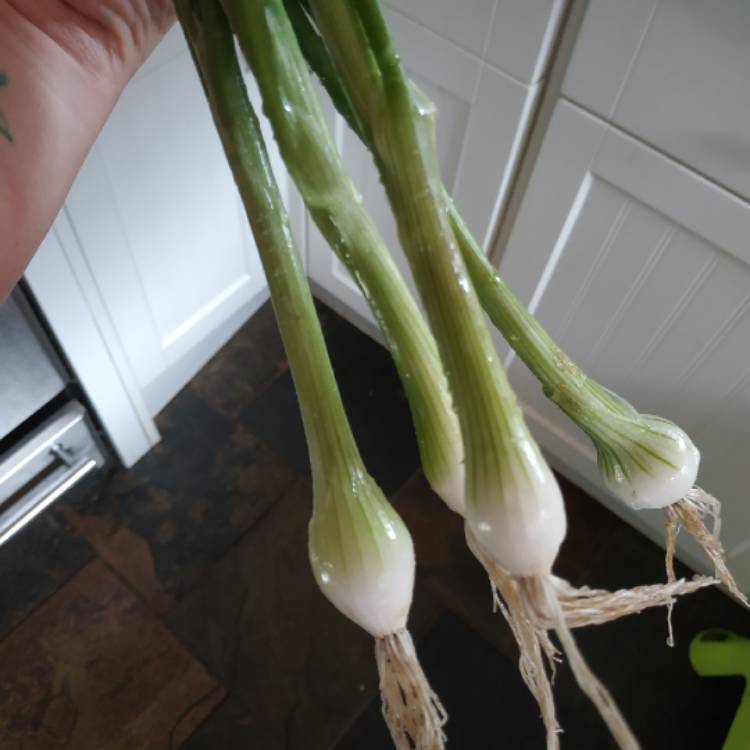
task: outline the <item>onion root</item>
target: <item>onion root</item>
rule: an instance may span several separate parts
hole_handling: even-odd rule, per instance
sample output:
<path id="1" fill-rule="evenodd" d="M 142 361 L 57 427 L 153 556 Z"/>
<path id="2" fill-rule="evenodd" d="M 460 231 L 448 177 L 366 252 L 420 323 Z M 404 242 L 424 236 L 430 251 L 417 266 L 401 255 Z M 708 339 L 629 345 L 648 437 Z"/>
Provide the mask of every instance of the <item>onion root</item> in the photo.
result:
<path id="1" fill-rule="evenodd" d="M 747 597 L 740 591 L 726 563 L 726 553 L 719 538 L 720 526 L 720 504 L 718 500 L 700 488 L 694 486 L 684 498 L 666 507 L 666 558 L 665 558 L 668 582 L 672 583 L 675 579 L 674 566 L 674 555 L 678 533 L 682 527 L 693 537 L 714 567 L 716 577 L 743 606 L 750 607 Z M 708 515 L 712 520 L 711 531 L 707 526 L 705 520 Z"/>
<path id="2" fill-rule="evenodd" d="M 442 750 L 445 746 L 445 736 L 442 728 L 447 720 L 447 714 L 438 697 L 431 688 L 419 664 L 411 636 L 406 629 L 376 640 L 375 651 L 379 675 L 383 715 L 397 750 Z"/>

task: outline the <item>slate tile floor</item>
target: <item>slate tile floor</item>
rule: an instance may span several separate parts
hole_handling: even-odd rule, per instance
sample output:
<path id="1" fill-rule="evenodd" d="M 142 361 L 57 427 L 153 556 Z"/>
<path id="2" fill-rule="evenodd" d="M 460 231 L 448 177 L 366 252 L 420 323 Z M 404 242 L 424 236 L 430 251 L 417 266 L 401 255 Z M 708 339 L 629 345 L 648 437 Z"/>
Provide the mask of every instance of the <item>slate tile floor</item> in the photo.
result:
<path id="1" fill-rule="evenodd" d="M 291 382 L 270 307 L 264 307 L 157 418 L 163 441 L 131 471 L 111 470 L 66 499 L 0 550 L 0 749 L 5 750 L 118 750 L 128 748 L 155 750 L 386 750 L 390 745 L 380 714 L 371 639 L 337 613 L 318 592 L 308 569 L 305 540 L 311 497 L 307 458 Z M 500 616 L 492 614 L 486 578 L 465 547 L 460 521 L 435 498 L 420 472 L 407 406 L 386 352 L 321 305 L 320 312 L 346 404 L 366 461 L 411 528 L 419 559 L 411 626 L 427 673 L 449 710 L 449 746 L 466 750 L 542 748 L 543 738 L 534 706 L 517 675 L 514 644 Z M 744 686 L 739 678 L 703 680 L 692 674 L 686 652 L 691 637 L 701 629 L 720 625 L 750 636 L 750 617 L 718 591 L 704 591 L 679 604 L 674 615 L 679 644 L 666 648 L 664 614 L 658 611 L 579 632 L 579 643 L 628 716 L 646 748 L 719 750 Z M 575 582 L 613 587 L 657 580 L 663 576 L 663 552 L 564 480 L 571 529 L 559 559 L 558 572 Z M 556 685 L 565 750 L 613 747 L 603 726 L 576 688 L 563 664 Z"/>

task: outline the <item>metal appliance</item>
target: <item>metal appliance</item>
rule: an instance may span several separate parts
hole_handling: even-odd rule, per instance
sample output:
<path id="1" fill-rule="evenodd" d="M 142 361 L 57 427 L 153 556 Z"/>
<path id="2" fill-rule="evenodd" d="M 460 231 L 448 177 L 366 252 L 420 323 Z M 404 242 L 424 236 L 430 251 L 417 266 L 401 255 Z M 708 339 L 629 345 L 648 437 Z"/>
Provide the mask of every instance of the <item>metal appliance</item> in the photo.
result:
<path id="1" fill-rule="evenodd" d="M 107 452 L 72 377 L 59 357 L 30 300 L 20 287 L 0 306 L 0 546 L 70 489 L 107 462 Z"/>

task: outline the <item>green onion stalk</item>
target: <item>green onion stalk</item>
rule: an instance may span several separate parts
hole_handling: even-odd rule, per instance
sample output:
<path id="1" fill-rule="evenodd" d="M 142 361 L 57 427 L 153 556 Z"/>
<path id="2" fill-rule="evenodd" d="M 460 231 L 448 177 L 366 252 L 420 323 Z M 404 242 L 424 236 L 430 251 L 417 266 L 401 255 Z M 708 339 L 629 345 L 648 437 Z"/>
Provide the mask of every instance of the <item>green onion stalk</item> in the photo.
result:
<path id="1" fill-rule="evenodd" d="M 569 611 L 591 606 L 590 598 L 571 594 L 571 587 L 550 573 L 567 528 L 560 488 L 532 437 L 495 352 L 480 305 L 467 274 L 450 221 L 449 206 L 440 177 L 434 141 L 434 107 L 416 91 L 405 76 L 377 1 L 371 0 L 336 3 L 311 0 L 312 13 L 336 67 L 366 144 L 371 148 L 396 219 L 400 237 L 440 349 L 460 421 L 466 461 L 465 521 L 468 542 L 490 575 L 521 648 L 521 672 L 539 704 L 547 729 L 548 748 L 558 747 L 557 725 L 544 654 L 551 663 L 556 655 L 546 629 L 554 627 L 581 687 L 592 699 L 621 747 L 632 748 L 639 746 L 613 700 L 586 664 L 568 628 Z M 615 602 L 610 596 L 605 605 L 612 608 Z"/>
<path id="2" fill-rule="evenodd" d="M 394 360 L 410 406 L 424 472 L 433 489 L 455 511 L 463 510 L 464 471 L 461 435 L 435 341 L 419 309 L 345 168 L 328 129 L 310 74 L 281 0 L 248 3 L 228 0 L 224 6 L 261 92 L 264 111 L 270 122 L 282 156 L 319 230 L 355 280 L 373 312 Z"/>
<path id="3" fill-rule="evenodd" d="M 739 590 L 726 564 L 726 554 L 720 541 L 720 503 L 695 484 L 700 461 L 700 453 L 686 433 L 671 421 L 652 415 L 641 414 L 625 400 L 588 377 L 557 345 L 506 284 L 481 249 L 443 185 L 449 221 L 470 278 L 482 305 L 493 323 L 539 381 L 545 394 L 591 438 L 596 450 L 597 464 L 604 483 L 613 495 L 632 508 L 664 508 L 666 515 L 667 568 L 670 581 L 674 581 L 673 555 L 678 531 L 683 527 L 695 538 L 714 567 L 717 576 L 746 607 L 747 599 Z M 359 118 L 336 67 L 312 20 L 307 0 L 286 0 L 288 11 L 308 63 L 321 80 L 337 109 L 355 133 L 371 148 L 367 132 Z M 709 532 L 703 519 L 708 515 L 713 518 L 713 528 Z"/>
<path id="4" fill-rule="evenodd" d="M 444 746 L 443 726 L 446 716 L 420 668 L 406 624 L 412 596 L 415 566 L 413 543 L 405 525 L 366 470 L 351 431 L 330 362 L 310 290 L 292 238 L 288 220 L 238 64 L 229 23 L 218 0 L 176 0 L 177 11 L 207 95 L 210 107 L 255 237 L 298 396 L 310 455 L 313 488 L 313 513 L 309 528 L 309 555 L 315 579 L 325 596 L 344 614 L 374 636 L 385 713 L 397 747 L 436 750 Z"/>

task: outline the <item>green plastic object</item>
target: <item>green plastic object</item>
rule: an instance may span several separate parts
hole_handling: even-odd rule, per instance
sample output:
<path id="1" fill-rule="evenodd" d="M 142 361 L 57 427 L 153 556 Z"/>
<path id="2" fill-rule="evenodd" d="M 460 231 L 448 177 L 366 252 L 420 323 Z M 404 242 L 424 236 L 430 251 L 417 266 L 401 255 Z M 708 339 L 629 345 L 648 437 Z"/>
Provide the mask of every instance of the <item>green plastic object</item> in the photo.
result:
<path id="1" fill-rule="evenodd" d="M 689 655 L 691 663 L 696 673 L 703 677 L 722 676 L 740 676 L 745 678 L 746 684 L 740 704 L 724 744 L 722 750 L 750 750 L 750 692 L 746 683 L 750 680 L 750 640 L 725 629 L 711 629 L 702 632 L 695 636 L 690 644 Z"/>

